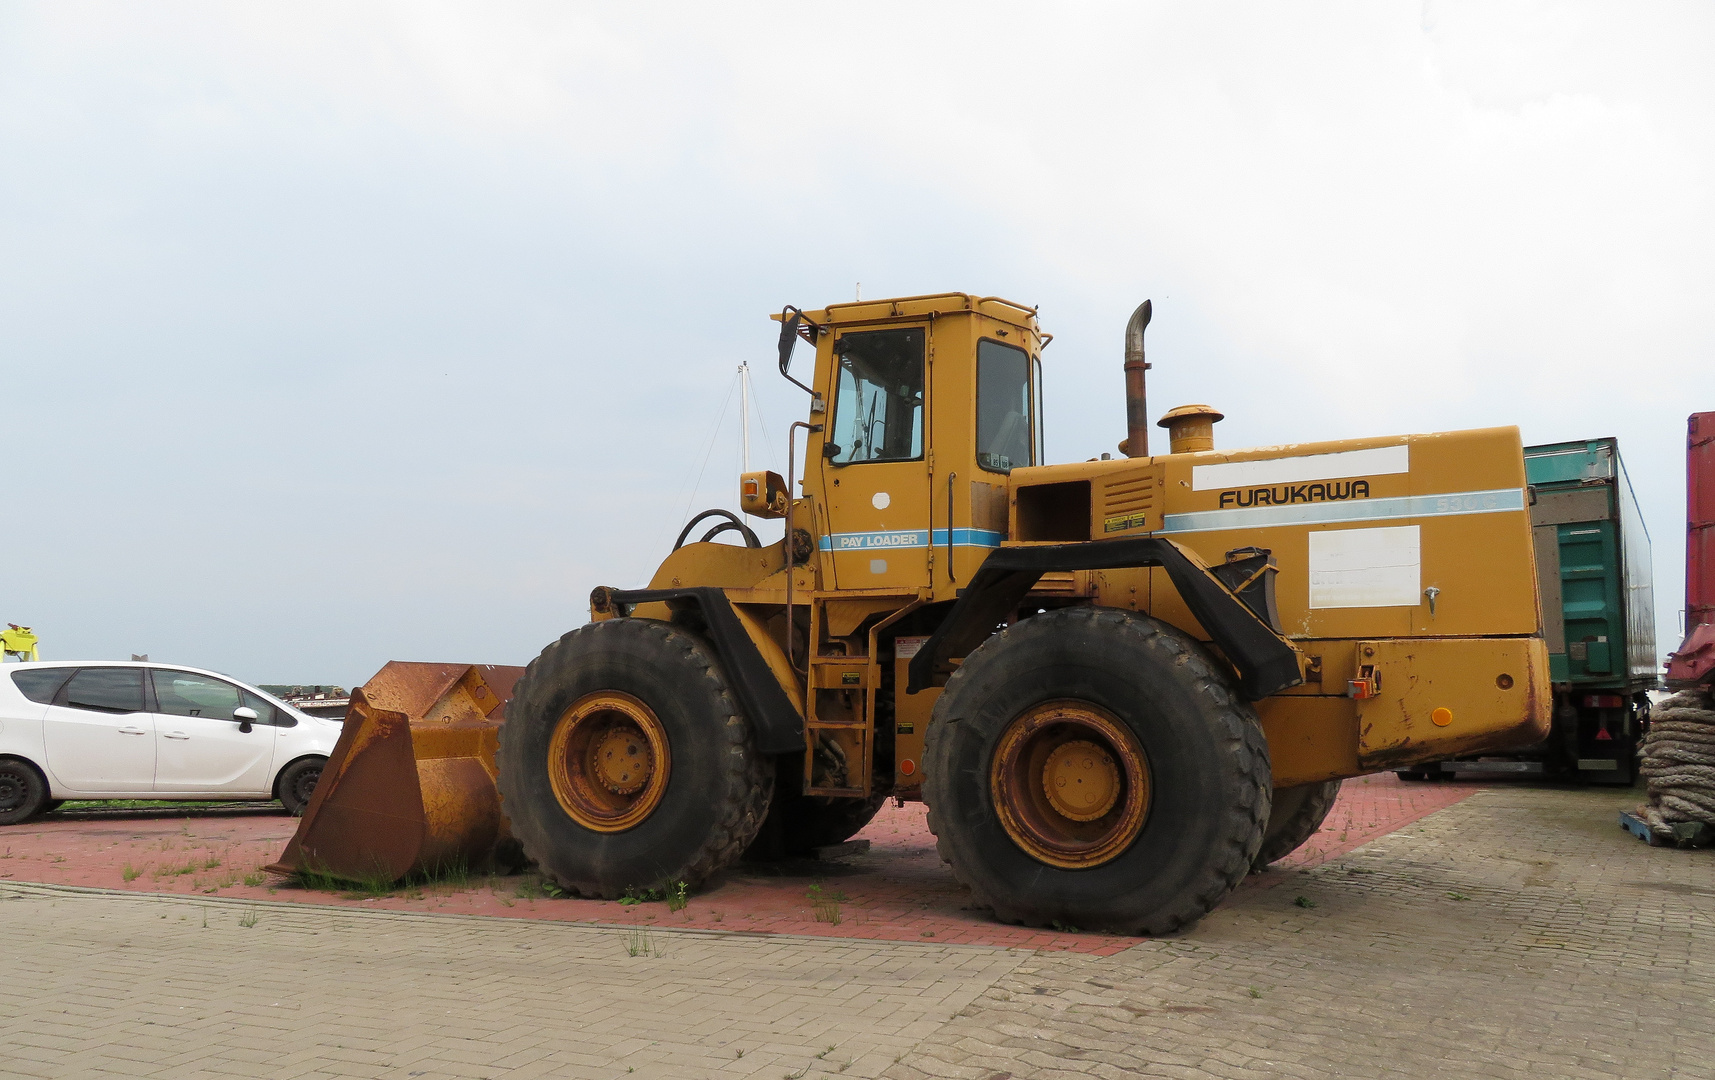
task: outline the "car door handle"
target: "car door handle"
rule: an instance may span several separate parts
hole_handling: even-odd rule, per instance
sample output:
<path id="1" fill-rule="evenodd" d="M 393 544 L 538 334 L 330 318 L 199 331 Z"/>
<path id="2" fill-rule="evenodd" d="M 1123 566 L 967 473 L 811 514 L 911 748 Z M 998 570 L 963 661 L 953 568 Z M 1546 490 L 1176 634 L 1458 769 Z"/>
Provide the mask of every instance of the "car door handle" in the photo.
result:
<path id="1" fill-rule="evenodd" d="M 165 738 L 180 740 L 188 740 L 189 737 L 187 733 L 180 731 L 171 731 L 163 733 Z"/>
<path id="2" fill-rule="evenodd" d="M 125 727 L 118 729 L 120 734 L 129 735 L 144 735 L 149 733 L 145 729 L 134 727 Z"/>

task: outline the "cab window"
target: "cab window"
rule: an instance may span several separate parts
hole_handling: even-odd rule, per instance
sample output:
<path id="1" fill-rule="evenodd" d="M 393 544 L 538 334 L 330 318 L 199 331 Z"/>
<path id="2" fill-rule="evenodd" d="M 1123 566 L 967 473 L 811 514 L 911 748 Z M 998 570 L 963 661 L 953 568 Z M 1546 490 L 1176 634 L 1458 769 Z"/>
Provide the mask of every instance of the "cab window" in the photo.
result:
<path id="1" fill-rule="evenodd" d="M 1001 472 L 1034 464 L 1034 434 L 1030 356 L 1022 349 L 985 338 L 978 344 L 977 433 L 977 461 L 983 469 Z"/>
<path id="2" fill-rule="evenodd" d="M 923 433 L 925 332 L 922 328 L 846 333 L 835 342 L 838 373 L 833 422 L 827 438 L 829 458 L 837 465 L 867 462 L 912 460 L 923 456 Z"/>

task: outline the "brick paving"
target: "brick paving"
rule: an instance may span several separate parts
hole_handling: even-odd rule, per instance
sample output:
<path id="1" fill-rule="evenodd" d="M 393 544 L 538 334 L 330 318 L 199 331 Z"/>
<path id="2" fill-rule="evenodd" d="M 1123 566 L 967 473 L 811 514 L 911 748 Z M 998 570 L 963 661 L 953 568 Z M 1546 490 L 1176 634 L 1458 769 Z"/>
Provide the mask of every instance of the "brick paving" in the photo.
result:
<path id="1" fill-rule="evenodd" d="M 530 881 L 522 877 L 478 878 L 465 887 L 439 886 L 377 899 L 356 899 L 296 888 L 259 870 L 278 857 L 297 822 L 266 806 L 216 806 L 193 812 L 99 810 L 64 812 L 0 832 L 0 878 L 129 890 L 315 903 L 351 907 L 699 928 L 1032 948 L 1058 948 L 1108 955 L 1131 947 L 1134 939 L 1004 926 L 968 906 L 969 897 L 940 862 L 920 804 L 885 808 L 859 837 L 872 841 L 871 853 L 828 863 L 809 861 L 738 867 L 675 913 L 658 903 L 629 906 L 611 902 L 531 897 Z M 1279 866 L 1313 866 L 1470 795 L 1482 785 L 1402 783 L 1389 774 L 1348 781 L 1323 830 Z M 808 892 L 814 883 L 827 895 L 841 895 L 837 923 L 817 920 Z M 1264 887 L 1278 872 L 1252 878 L 1246 887 Z"/>
<path id="2" fill-rule="evenodd" d="M 885 1077 L 889 1080 L 1096 1077 L 1710 1077 L 1715 1046 L 1715 852 L 1649 848 L 1618 830 L 1614 815 L 1636 792 L 1493 786 L 1328 861 L 1264 874 L 1183 937 L 1138 942 L 1114 953 L 615 926 L 305 905 L 200 895 L 167 895 L 0 882 L 0 917 L 7 929 L 7 1009 L 0 1012 L 0 1073 L 7 1076 L 266 1077 Z"/>
<path id="3" fill-rule="evenodd" d="M 1014 969 L 886 1075 L 890 1080 L 1106 1077 L 1260 1077 L 1707 1078 L 1715 1075 L 1715 851 L 1649 848 L 1618 829 L 1616 811 L 1637 801 L 1637 792 L 1496 786 L 1331 862 L 1279 874 L 1269 887 L 1244 891 L 1179 939 L 1146 941 L 1113 958 L 1041 953 Z"/>

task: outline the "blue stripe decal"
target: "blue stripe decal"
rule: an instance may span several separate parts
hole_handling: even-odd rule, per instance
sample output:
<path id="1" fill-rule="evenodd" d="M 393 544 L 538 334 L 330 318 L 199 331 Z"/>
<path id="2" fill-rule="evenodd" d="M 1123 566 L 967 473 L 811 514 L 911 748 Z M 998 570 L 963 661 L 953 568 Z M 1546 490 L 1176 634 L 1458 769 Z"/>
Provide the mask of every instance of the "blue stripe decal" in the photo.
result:
<path id="1" fill-rule="evenodd" d="M 819 545 L 822 551 L 865 551 L 891 549 L 925 548 L 931 545 L 947 546 L 949 532 L 945 529 L 872 532 L 839 533 L 821 537 Z M 956 547 L 998 548 L 1004 537 L 1000 532 L 956 527 L 952 532 L 952 545 Z"/>
<path id="2" fill-rule="evenodd" d="M 1499 489 L 1493 490 L 1419 496 L 1232 509 L 1165 515 L 1163 532 L 1176 533 L 1277 526 L 1335 524 L 1394 519 L 1520 511 L 1525 509 L 1524 489 Z"/>

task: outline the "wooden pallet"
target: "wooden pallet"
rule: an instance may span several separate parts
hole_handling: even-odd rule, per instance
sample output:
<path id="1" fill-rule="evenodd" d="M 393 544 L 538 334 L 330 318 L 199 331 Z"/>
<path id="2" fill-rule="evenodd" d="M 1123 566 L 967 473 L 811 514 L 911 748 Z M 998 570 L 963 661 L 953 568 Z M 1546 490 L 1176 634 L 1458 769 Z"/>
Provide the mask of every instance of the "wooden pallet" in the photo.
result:
<path id="1" fill-rule="evenodd" d="M 1715 846 L 1715 830 L 1702 822 L 1674 823 L 1672 838 L 1659 835 L 1651 829 L 1647 822 L 1632 811 L 1620 811 L 1619 822 L 1621 828 L 1652 846 L 1687 847 L 1704 847 Z"/>

